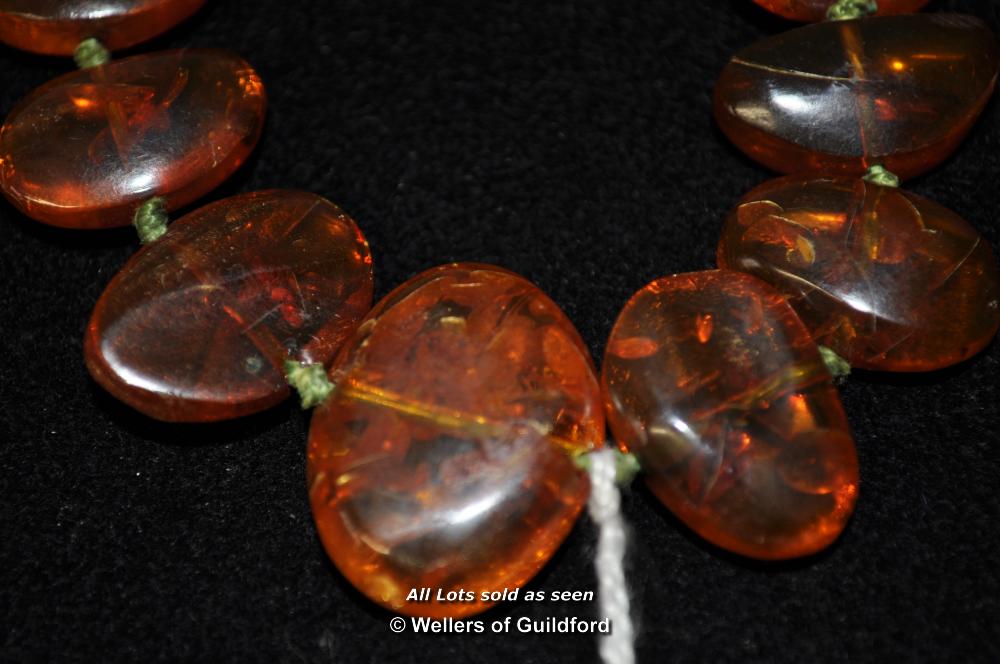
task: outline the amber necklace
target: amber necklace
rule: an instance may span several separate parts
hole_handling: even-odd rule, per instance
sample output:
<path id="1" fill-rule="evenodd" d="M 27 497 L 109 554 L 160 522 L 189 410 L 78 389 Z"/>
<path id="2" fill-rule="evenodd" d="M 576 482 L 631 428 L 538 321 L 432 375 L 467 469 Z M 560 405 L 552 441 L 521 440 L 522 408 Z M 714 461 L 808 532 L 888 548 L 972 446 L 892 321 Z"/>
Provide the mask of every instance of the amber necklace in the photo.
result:
<path id="1" fill-rule="evenodd" d="M 597 559 L 603 611 L 617 626 L 600 646 L 607 662 L 633 661 L 622 560 L 624 545 L 613 475 L 639 465 L 655 495 L 695 532 L 714 544 L 749 557 L 774 560 L 811 554 L 829 545 L 843 531 L 857 499 L 858 469 L 854 445 L 829 367 L 919 372 L 955 364 L 984 348 L 999 327 L 997 263 L 986 241 L 957 215 L 896 185 L 939 164 L 957 147 L 992 93 L 998 69 L 997 43 L 981 21 L 956 15 L 873 16 L 917 9 L 923 1 L 757 0 L 758 4 L 795 19 L 839 18 L 762 40 L 731 58 L 716 86 L 715 116 L 720 127 L 749 156 L 789 176 L 767 182 L 745 195 L 724 223 L 716 270 L 668 276 L 645 286 L 626 303 L 608 340 L 600 381 L 579 335 L 555 303 L 530 282 L 499 267 L 471 264 L 442 265 L 410 279 L 372 308 L 372 258 L 358 225 L 333 204 L 314 194 L 276 190 L 248 193 L 211 203 L 166 226 L 165 214 L 206 194 L 242 164 L 260 136 L 265 90 L 250 64 L 221 50 L 180 50 L 109 61 L 106 48 L 138 43 L 189 15 L 201 2 L 167 0 L 110 18 L 0 10 L 0 39 L 31 51 L 75 54 L 82 69 L 40 87 L 11 111 L 0 134 L 0 189 L 26 215 L 58 227 L 101 228 L 135 223 L 145 244 L 111 282 L 96 305 L 86 336 L 84 357 L 96 382 L 147 416 L 169 421 L 202 422 L 238 417 L 270 407 L 298 388 L 305 406 L 315 406 L 308 443 L 308 484 L 317 531 L 337 569 L 366 596 L 397 613 L 444 618 L 472 616 L 526 585 L 560 545 L 590 495 L 591 514 L 603 527 Z M 622 453 L 604 452 L 605 418 Z M 53 142 L 70 168 L 51 171 Z"/>

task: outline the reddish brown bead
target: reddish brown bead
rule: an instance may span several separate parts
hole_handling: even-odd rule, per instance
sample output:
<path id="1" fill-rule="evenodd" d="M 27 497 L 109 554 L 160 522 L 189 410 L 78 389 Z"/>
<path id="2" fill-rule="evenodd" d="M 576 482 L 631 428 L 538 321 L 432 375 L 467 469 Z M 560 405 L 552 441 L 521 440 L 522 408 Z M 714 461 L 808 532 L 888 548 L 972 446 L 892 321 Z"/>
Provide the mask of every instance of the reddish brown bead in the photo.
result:
<path id="1" fill-rule="evenodd" d="M 602 444 L 604 425 L 598 384 L 590 357 L 573 326 L 553 302 L 525 279 L 489 265 L 459 264 L 431 269 L 400 286 L 374 309 L 339 356 L 330 376 L 340 388 L 314 414 L 309 437 L 308 476 L 313 513 L 326 551 L 347 579 L 368 597 L 394 611 L 413 615 L 461 617 L 491 606 L 479 593 L 521 587 L 542 567 L 568 533 L 588 495 L 588 477 L 573 464 L 570 456 Z M 475 601 L 437 602 L 437 592 L 473 592 Z M 435 596 L 428 602 L 406 601 L 412 588 L 433 588 Z"/>
<path id="2" fill-rule="evenodd" d="M 372 304 L 372 269 L 369 248 L 354 222 L 329 201 L 310 193 L 274 190 L 240 195 L 207 205 L 174 222 L 163 237 L 138 251 L 112 281 L 97 303 L 86 334 L 85 355 L 88 368 L 97 382 L 119 399 L 147 415 L 161 420 L 199 422 L 232 418 L 263 410 L 289 395 L 282 364 L 286 358 L 327 364 Z"/>
<path id="3" fill-rule="evenodd" d="M 661 501 L 698 534 L 717 545 L 743 555 L 764 559 L 781 559 L 811 554 L 829 545 L 843 529 L 857 499 L 858 470 L 853 441 L 835 387 L 806 328 L 780 294 L 751 275 L 723 270 L 676 275 L 652 282 L 637 293 L 621 312 L 608 342 L 603 369 L 603 388 L 610 426 L 619 443 L 638 456 L 648 484 Z"/>
<path id="4" fill-rule="evenodd" d="M 0 0 L 0 41 L 21 49 L 37 53 L 53 55 L 72 55 L 76 47 L 83 39 L 91 37 L 99 39 L 106 47 L 113 50 L 126 48 L 145 41 L 169 29 L 195 12 L 206 0 Z"/>
<path id="5" fill-rule="evenodd" d="M 236 55 L 220 50 L 189 49 L 136 56 L 63 75 L 35 90 L 11 111 L 0 133 L 0 187 L 8 199 L 28 216 L 52 225 L 76 228 L 103 228 L 130 224 L 137 205 L 154 196 L 164 196 L 169 210 L 183 206 L 213 189 L 242 164 L 260 136 L 266 104 L 263 87 L 255 71 Z"/>
<path id="6" fill-rule="evenodd" d="M 838 0 L 753 0 L 759 5 L 778 15 L 794 20 L 806 22 L 817 22 L 826 20 L 828 9 Z M 907 13 L 917 11 L 927 4 L 930 0 L 878 0 L 876 15 L 885 15 Z"/>
<path id="7" fill-rule="evenodd" d="M 1000 290 L 997 261 L 988 243 L 959 216 L 927 199 L 901 190 L 849 178 L 820 179 L 792 176 L 767 182 L 748 193 L 729 215 L 720 240 L 718 256 L 719 267 L 743 270 L 759 276 L 786 294 L 818 343 L 831 348 L 858 368 L 898 371 L 918 371 L 942 368 L 967 358 L 987 345 L 1000 327 Z"/>
<path id="8" fill-rule="evenodd" d="M 737 54 L 723 70 L 715 89 L 715 116 L 721 129 L 740 149 L 769 168 L 782 172 L 860 175 L 877 162 L 903 179 L 925 172 L 951 154 L 973 124 L 994 89 L 999 55 L 995 38 L 984 23 L 970 16 L 946 14 L 917 14 L 831 22 L 802 27 L 760 41 Z"/>

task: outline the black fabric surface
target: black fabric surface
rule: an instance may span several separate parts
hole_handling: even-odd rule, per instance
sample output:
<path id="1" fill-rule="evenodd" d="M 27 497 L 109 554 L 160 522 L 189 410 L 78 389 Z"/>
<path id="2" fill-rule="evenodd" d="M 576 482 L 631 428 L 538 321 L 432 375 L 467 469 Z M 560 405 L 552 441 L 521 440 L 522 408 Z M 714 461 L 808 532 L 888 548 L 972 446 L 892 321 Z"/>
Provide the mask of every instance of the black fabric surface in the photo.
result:
<path id="1" fill-rule="evenodd" d="M 252 160 L 203 203 L 241 191 L 278 187 L 312 190 L 334 200 L 357 219 L 373 247 L 378 297 L 422 269 L 458 259 L 496 263 L 531 278 L 566 310 L 598 360 L 616 314 L 634 291 L 662 274 L 710 268 L 723 215 L 743 193 L 772 175 L 740 155 L 712 124 L 711 85 L 727 58 L 746 43 L 794 27 L 745 1 L 584 0 L 551 2 L 371 1 L 257 3 L 211 0 L 192 20 L 130 54 L 184 46 L 221 46 L 243 54 L 261 73 L 271 101 L 266 129 Z M 90 380 L 82 362 L 81 336 L 97 296 L 137 245 L 131 230 L 83 233 L 51 229 L 25 218 L 5 202 L 0 204 L 0 340 L 0 661 L 554 662 L 596 660 L 595 639 L 589 635 L 393 635 L 387 614 L 352 589 L 326 558 L 312 524 L 303 472 L 309 415 L 290 403 L 254 417 L 214 426 L 162 425 L 117 403 Z M 928 375 L 894 376 L 856 372 L 841 389 L 861 461 L 861 495 L 854 518 L 835 547 L 809 560 L 765 566 L 722 553 L 692 535 L 638 482 L 624 493 L 623 511 L 631 529 L 628 562 L 641 661 L 1000 661 L 1000 455 L 997 437 L 1000 345 L 996 343 L 962 366 Z M 995 100 L 952 160 L 906 186 L 959 212 L 996 247 L 1000 238 L 1000 105 Z M 595 531 L 586 515 L 531 587 L 548 591 L 594 589 Z M 73 63 L 0 48 L 0 112 Z M 597 603 L 515 602 L 491 610 L 483 619 L 597 616 Z M 929 10 L 975 13 L 1000 31 L 1000 3 L 984 0 L 934 1 Z"/>

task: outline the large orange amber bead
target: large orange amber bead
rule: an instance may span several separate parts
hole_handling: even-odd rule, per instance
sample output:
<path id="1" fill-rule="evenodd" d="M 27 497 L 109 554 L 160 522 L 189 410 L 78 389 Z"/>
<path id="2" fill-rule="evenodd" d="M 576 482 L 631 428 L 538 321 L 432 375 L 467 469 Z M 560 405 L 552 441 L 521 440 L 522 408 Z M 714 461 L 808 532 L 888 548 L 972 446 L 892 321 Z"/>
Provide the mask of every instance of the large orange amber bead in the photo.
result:
<path id="1" fill-rule="evenodd" d="M 0 41 L 24 50 L 51 55 L 71 55 L 82 40 L 91 37 L 97 38 L 108 48 L 113 50 L 125 48 L 145 41 L 167 30 L 195 12 L 206 0 L 0 0 Z"/>
<path id="2" fill-rule="evenodd" d="M 947 14 L 919 14 L 877 17 L 813 24 L 761 40 L 737 54 L 725 67 L 715 88 L 715 116 L 721 129 L 743 151 L 769 168 L 786 173 L 807 172 L 858 175 L 877 162 L 904 179 L 933 168 L 952 152 L 971 127 L 992 92 L 997 77 L 998 55 L 997 43 L 987 26 L 975 17 Z"/>
<path id="3" fill-rule="evenodd" d="M 598 384 L 590 357 L 573 326 L 549 298 L 521 277 L 488 265 L 460 264 L 439 267 L 418 275 L 392 292 L 370 314 L 340 354 L 330 376 L 340 388 L 314 413 L 308 447 L 308 477 L 313 514 L 325 549 L 346 578 L 371 599 L 392 610 L 411 615 L 458 617 L 481 611 L 494 603 L 481 594 L 523 586 L 545 563 L 570 530 L 589 492 L 588 477 L 573 464 L 570 456 L 602 444 L 604 425 Z M 413 588 L 432 588 L 430 601 L 407 601 Z"/>
<path id="4" fill-rule="evenodd" d="M 183 206 L 213 189 L 242 164 L 260 136 L 266 106 L 264 90 L 255 71 L 238 56 L 221 50 L 190 49 L 135 56 L 63 75 L 35 90 L 13 108 L 0 132 L 0 187 L 8 199 L 28 216 L 52 225 L 77 228 L 103 228 L 130 224 L 137 205 L 154 196 L 164 196 L 169 210 Z"/>
<path id="5" fill-rule="evenodd" d="M 110 283 L 95 307 L 85 338 L 85 360 L 94 379 L 117 398 L 149 416 L 162 420 L 198 422 L 226 419 L 260 411 L 284 399 L 289 393 L 282 366 L 286 358 L 327 364 L 371 306 L 372 271 L 369 247 L 354 222 L 333 204 L 314 194 L 278 190 L 243 194 L 207 205 L 174 222 L 163 237 L 138 251 Z"/>
<path id="6" fill-rule="evenodd" d="M 838 0 L 753 0 L 759 5 L 774 13 L 793 20 L 808 22 L 816 22 L 826 20 L 828 9 Z M 876 15 L 884 15 L 914 12 L 926 5 L 930 0 L 878 0 Z"/>
<path id="7" fill-rule="evenodd" d="M 957 215 L 925 198 L 897 189 L 850 178 L 819 179 L 791 176 L 767 182 L 748 193 L 728 217 L 719 245 L 718 266 L 752 272 L 785 293 L 819 344 L 827 345 L 856 367 L 881 370 L 914 371 L 937 369 L 960 361 L 983 349 L 1000 327 L 1000 290 L 997 261 L 987 241 Z"/>
<path id="8" fill-rule="evenodd" d="M 830 544 L 840 534 L 855 505 L 859 472 L 853 442 L 834 384 L 807 329 L 781 295 L 751 275 L 729 271 L 709 271 L 665 277 L 647 285 L 628 302 L 612 330 L 603 365 L 603 388 L 611 429 L 619 443 L 639 457 L 647 482 L 660 500 L 698 534 L 722 548 L 759 559 L 782 559 L 814 553 Z"/>

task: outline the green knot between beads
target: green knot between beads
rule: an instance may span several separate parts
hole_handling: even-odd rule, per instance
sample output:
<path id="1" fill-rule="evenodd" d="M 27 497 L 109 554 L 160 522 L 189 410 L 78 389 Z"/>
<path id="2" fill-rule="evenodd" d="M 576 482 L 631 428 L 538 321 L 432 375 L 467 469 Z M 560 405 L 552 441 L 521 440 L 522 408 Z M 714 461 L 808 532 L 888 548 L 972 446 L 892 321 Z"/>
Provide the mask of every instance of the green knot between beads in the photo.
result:
<path id="1" fill-rule="evenodd" d="M 335 389 L 335 385 L 328 379 L 326 370 L 321 363 L 301 363 L 291 360 L 286 360 L 284 366 L 287 382 L 299 393 L 302 409 L 308 409 L 318 405 L 325 401 Z"/>
<path id="2" fill-rule="evenodd" d="M 871 15 L 876 13 L 878 8 L 875 0 L 839 0 L 828 8 L 827 13 L 827 20 L 835 21 L 842 20 L 849 20 Z"/>
<path id="3" fill-rule="evenodd" d="M 885 187 L 898 187 L 900 183 L 900 178 L 880 165 L 877 164 L 870 167 L 862 179 L 868 182 Z"/>
<path id="4" fill-rule="evenodd" d="M 87 38 L 80 42 L 75 49 L 73 56 L 75 62 L 80 69 L 84 69 L 97 66 L 104 64 L 110 60 L 110 53 L 99 40 L 92 38 Z"/>
<path id="5" fill-rule="evenodd" d="M 830 348 L 820 345 L 818 348 L 822 359 L 825 365 L 833 377 L 837 382 L 842 382 L 851 373 L 851 367 L 849 363 Z"/>
<path id="6" fill-rule="evenodd" d="M 635 455 L 628 453 L 624 453 L 616 448 L 612 448 L 615 455 L 615 467 L 616 471 L 615 482 L 620 486 L 626 486 L 630 484 L 641 469 L 638 459 Z M 589 473 L 591 464 L 589 453 L 583 453 L 573 457 L 574 464 L 582 470 Z"/>
<path id="7" fill-rule="evenodd" d="M 168 223 L 168 217 L 165 206 L 165 200 L 161 197 L 153 197 L 140 205 L 135 212 L 133 223 L 142 244 L 148 244 L 157 240 L 167 231 Z"/>

